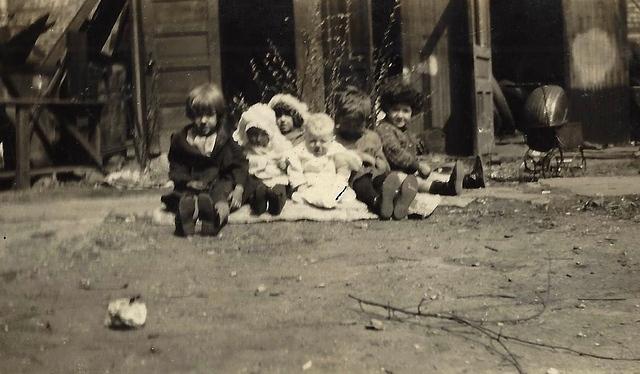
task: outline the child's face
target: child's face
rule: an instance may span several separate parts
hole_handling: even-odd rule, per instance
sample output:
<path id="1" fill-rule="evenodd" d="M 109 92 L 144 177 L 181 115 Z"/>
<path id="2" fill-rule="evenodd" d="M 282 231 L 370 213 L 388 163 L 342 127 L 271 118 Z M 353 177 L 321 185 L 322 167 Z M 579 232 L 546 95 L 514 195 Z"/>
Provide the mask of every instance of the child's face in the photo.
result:
<path id="1" fill-rule="evenodd" d="M 256 147 L 267 147 L 270 140 L 267 132 L 261 129 L 255 127 L 251 127 L 246 131 L 247 139 L 250 145 Z"/>
<path id="2" fill-rule="evenodd" d="M 311 132 L 306 131 L 304 137 L 307 150 L 315 156 L 319 157 L 323 156 L 327 154 L 330 143 L 334 140 L 334 135 L 330 132 L 319 134 L 315 134 Z"/>
<path id="3" fill-rule="evenodd" d="M 359 138 L 363 135 L 366 125 L 366 123 L 357 118 L 350 117 L 346 116 L 337 116 L 336 119 L 336 132 L 341 136 L 347 138 Z"/>
<path id="4" fill-rule="evenodd" d="M 399 128 L 405 128 L 409 123 L 410 119 L 412 115 L 412 111 L 411 106 L 404 104 L 393 104 L 389 109 L 387 116 L 392 124 Z"/>
<path id="5" fill-rule="evenodd" d="M 276 119 L 276 123 L 279 129 L 282 134 L 286 134 L 292 131 L 294 127 L 294 123 L 293 119 L 291 115 L 285 113 L 281 113 Z"/>
<path id="6" fill-rule="evenodd" d="M 211 113 L 199 114 L 194 118 L 194 123 L 196 126 L 196 130 L 199 135 L 208 135 L 215 131 L 217 127 L 217 116 L 215 112 Z"/>

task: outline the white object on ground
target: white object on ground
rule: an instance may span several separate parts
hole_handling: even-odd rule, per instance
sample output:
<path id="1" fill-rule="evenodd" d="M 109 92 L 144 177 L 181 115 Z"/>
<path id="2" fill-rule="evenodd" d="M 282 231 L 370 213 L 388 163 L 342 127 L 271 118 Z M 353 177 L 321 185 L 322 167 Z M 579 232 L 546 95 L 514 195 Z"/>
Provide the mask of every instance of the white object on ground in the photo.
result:
<path id="1" fill-rule="evenodd" d="M 139 328 L 145 324 L 147 315 L 147 310 L 146 305 L 135 298 L 120 298 L 110 302 L 108 306 L 107 315 L 105 319 L 105 324 L 107 327 L 118 328 L 126 327 L 133 328 Z"/>

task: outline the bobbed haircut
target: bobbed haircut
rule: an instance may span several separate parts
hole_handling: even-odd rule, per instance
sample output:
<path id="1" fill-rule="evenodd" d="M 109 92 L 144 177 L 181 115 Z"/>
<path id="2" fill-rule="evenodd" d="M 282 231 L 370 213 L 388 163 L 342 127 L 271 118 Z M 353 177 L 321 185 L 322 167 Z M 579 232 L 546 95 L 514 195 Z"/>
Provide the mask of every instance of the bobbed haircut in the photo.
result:
<path id="1" fill-rule="evenodd" d="M 394 79 L 386 83 L 381 87 L 380 102 L 382 110 L 387 113 L 391 107 L 397 104 L 401 104 L 410 106 L 413 112 L 417 112 L 421 110 L 423 105 L 423 95 L 410 85 L 401 81 L 400 79 Z"/>
<path id="2" fill-rule="evenodd" d="M 210 83 L 197 86 L 190 91 L 187 97 L 185 106 L 186 112 L 186 116 L 193 121 L 197 117 L 203 115 L 210 115 L 215 113 L 219 119 L 224 115 L 226 106 L 223 94 L 219 87 L 217 85 Z"/>
<path id="3" fill-rule="evenodd" d="M 341 118 L 347 118 L 356 119 L 362 122 L 368 122 L 372 113 L 372 107 L 371 98 L 366 93 L 354 86 L 347 86 L 346 88 L 335 95 L 334 106 L 336 119 Z"/>

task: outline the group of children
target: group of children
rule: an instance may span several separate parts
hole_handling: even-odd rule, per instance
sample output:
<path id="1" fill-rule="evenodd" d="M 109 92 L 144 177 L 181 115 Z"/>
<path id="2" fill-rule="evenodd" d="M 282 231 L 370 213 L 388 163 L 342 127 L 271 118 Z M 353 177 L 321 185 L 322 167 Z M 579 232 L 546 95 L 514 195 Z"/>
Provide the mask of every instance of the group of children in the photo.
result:
<path id="1" fill-rule="evenodd" d="M 484 187 L 481 164 L 478 157 L 471 173 L 464 176 L 458 162 L 451 168 L 432 171 L 428 164 L 418 159 L 418 154 L 424 152 L 423 142 L 407 129 L 410 118 L 421 106 L 421 95 L 405 83 L 391 83 L 384 88 L 380 99 L 385 118 L 372 130 L 367 127 L 372 114 L 372 103 L 368 95 L 354 87 L 348 87 L 335 96 L 335 115 L 333 119 L 325 113 L 310 113 L 306 104 L 289 94 L 276 94 L 267 104 L 259 103 L 248 107 L 236 125 L 229 119 L 221 90 L 214 84 L 201 85 L 190 91 L 186 101 L 186 113 L 191 123 L 172 136 L 169 154 L 169 178 L 174 182 L 174 190 L 161 198 L 168 210 L 175 213 L 176 235 L 187 236 L 194 235 L 197 220 L 201 221 L 201 235 L 217 235 L 227 222 L 230 212 L 245 204 L 249 205 L 253 214 L 280 214 L 288 199 L 325 209 L 331 209 L 346 202 L 359 200 L 382 219 L 404 219 L 418 191 L 455 196 L 464 188 Z"/>

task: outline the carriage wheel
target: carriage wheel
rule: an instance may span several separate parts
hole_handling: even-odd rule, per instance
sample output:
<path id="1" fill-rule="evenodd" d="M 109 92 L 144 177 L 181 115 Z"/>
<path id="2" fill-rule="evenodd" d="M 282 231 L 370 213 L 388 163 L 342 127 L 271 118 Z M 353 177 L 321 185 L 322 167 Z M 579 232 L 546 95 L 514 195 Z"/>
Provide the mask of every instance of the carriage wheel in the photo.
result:
<path id="1" fill-rule="evenodd" d="M 562 175 L 563 168 L 564 162 L 564 156 L 563 152 L 561 148 L 554 148 L 547 152 L 542 161 L 542 174 L 543 178 L 547 178 L 558 177 Z"/>

